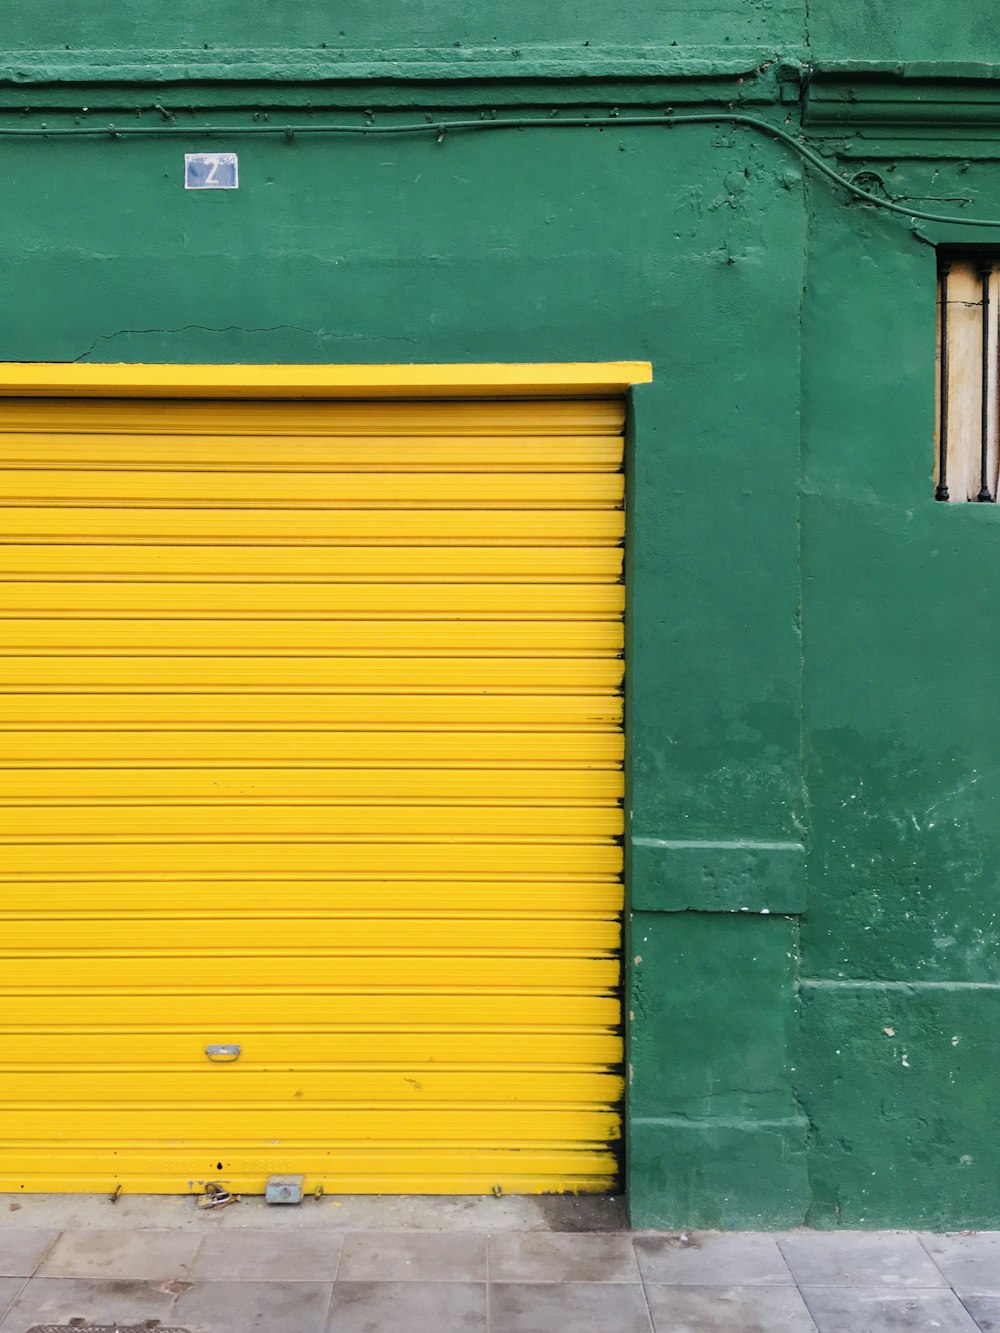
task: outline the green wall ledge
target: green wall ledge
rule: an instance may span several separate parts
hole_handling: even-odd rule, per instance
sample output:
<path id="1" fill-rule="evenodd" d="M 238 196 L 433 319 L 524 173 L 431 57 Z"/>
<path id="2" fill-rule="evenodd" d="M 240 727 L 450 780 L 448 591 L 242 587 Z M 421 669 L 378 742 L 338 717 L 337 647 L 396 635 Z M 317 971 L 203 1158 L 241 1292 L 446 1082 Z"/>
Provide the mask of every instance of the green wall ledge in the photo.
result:
<path id="1" fill-rule="evenodd" d="M 923 75 L 857 71 L 841 73 L 814 71 L 808 85 L 803 116 L 804 127 L 829 132 L 891 132 L 919 134 L 929 128 L 954 133 L 964 129 L 994 129 L 1000 122 L 1000 88 L 996 66 L 969 67 L 961 76 L 941 67 Z"/>
<path id="2" fill-rule="evenodd" d="M 798 101 L 803 65 L 797 60 L 780 59 L 766 47 L 728 46 L 724 48 L 582 45 L 574 46 L 395 48 L 160 49 L 137 54 L 127 50 L 30 50 L 0 52 L 0 108 L 18 110 L 72 108 L 75 112 L 125 106 L 134 114 L 161 111 L 168 119 L 196 108 L 265 109 L 295 105 L 314 111 L 335 107 L 385 110 L 418 106 L 604 105 L 669 107 L 692 104 L 765 106 Z M 184 95 L 180 107 L 168 99 Z"/>
<path id="3" fill-rule="evenodd" d="M 631 840 L 631 903 L 636 911 L 667 912 L 695 911 L 793 915 L 803 914 L 806 904 L 805 847 L 795 841 L 658 839 L 635 835 Z"/>
<path id="4" fill-rule="evenodd" d="M 786 66 L 799 67 L 766 46 L 730 45 L 714 47 L 653 43 L 639 45 L 581 44 L 572 45 L 538 44 L 491 46 L 368 48 L 291 47 L 287 48 L 186 47 L 144 50 L 137 53 L 119 49 L 36 49 L 5 52 L 0 64 L 0 80 L 19 84 L 182 81 L 191 80 L 316 81 L 381 78 L 395 81 L 412 79 L 559 78 L 752 76 L 760 70 L 780 63 L 784 78 Z"/>

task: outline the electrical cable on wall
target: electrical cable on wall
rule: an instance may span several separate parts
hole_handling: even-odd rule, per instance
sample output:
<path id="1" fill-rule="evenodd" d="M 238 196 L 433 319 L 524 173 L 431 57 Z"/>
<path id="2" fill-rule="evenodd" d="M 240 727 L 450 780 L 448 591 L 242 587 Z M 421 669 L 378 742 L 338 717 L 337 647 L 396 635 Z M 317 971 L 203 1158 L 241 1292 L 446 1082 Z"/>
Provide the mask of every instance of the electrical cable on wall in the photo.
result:
<path id="1" fill-rule="evenodd" d="M 427 121 L 376 125 L 319 125 L 315 124 L 181 127 L 169 124 L 92 127 L 80 126 L 25 128 L 0 126 L 0 138 L 33 137 L 109 137 L 113 139 L 138 136 L 191 138 L 196 135 L 296 137 L 310 135 L 359 136 L 432 135 L 442 142 L 449 133 L 541 129 L 649 127 L 673 128 L 694 125 L 729 125 L 753 129 L 787 146 L 825 177 L 857 199 L 914 221 L 1000 229 L 1000 218 L 981 218 L 939 214 L 907 207 L 876 195 L 841 175 L 816 150 L 789 131 L 760 118 L 739 113 L 692 113 L 677 115 L 620 116 L 616 114 L 585 116 L 516 117 L 489 119 L 432 118 Z"/>

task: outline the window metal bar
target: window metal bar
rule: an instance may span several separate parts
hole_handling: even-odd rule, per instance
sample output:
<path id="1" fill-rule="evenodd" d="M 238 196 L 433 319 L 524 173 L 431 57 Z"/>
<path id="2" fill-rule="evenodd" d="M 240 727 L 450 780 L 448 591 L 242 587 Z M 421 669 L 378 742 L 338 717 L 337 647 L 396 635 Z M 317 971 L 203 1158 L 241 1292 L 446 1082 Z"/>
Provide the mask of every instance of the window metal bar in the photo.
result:
<path id="1" fill-rule="evenodd" d="M 977 498 L 977 502 L 992 502 L 993 498 L 989 490 L 988 477 L 990 378 L 990 285 L 992 273 L 992 265 L 984 260 L 980 267 L 980 274 L 982 286 L 981 311 L 982 331 L 981 455 L 980 486 Z"/>
<path id="2" fill-rule="evenodd" d="M 948 360 L 948 279 L 950 262 L 945 258 L 941 263 L 940 270 L 940 397 L 938 443 L 938 482 L 935 492 L 935 500 L 948 502 L 949 492 L 947 482 L 948 422 L 948 385 L 949 381 Z"/>

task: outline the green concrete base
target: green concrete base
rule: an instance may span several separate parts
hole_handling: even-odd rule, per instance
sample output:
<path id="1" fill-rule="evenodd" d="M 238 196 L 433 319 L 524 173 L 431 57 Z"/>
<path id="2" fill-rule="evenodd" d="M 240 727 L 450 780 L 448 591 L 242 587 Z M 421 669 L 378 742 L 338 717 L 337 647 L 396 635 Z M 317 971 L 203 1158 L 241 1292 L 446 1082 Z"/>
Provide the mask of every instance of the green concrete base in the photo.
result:
<path id="1" fill-rule="evenodd" d="M 801 1106 L 815 1127 L 810 1147 L 811 1206 L 807 1223 L 817 1227 L 890 1227 L 899 1225 L 937 1230 L 995 1227 L 1000 1154 L 995 1134 L 983 1128 L 995 1121 L 994 1057 L 1000 1013 L 1000 989 L 995 985 L 837 983 L 813 980 L 803 982 L 800 1056 L 796 1063 Z"/>
<path id="2" fill-rule="evenodd" d="M 635 1228 L 779 1229 L 803 1224 L 809 1197 L 806 1150 L 808 1125 L 803 1117 L 785 1120 L 736 1125 L 686 1123 L 678 1119 L 632 1120 L 630 1128 L 631 1159 L 641 1164 L 641 1170 L 634 1171 L 629 1186 L 630 1221 Z"/>

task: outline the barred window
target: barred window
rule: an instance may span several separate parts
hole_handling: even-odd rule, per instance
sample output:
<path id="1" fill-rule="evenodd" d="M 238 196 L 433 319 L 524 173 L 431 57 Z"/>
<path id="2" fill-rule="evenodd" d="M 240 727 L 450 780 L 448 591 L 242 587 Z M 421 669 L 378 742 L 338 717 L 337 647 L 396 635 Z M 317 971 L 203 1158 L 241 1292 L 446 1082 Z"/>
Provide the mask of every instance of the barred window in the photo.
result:
<path id="1" fill-rule="evenodd" d="M 1000 310 L 1000 253 L 939 252 L 938 277 L 937 384 L 937 415 L 935 499 L 952 503 L 993 502 L 997 497 L 998 467 L 998 314 Z"/>

